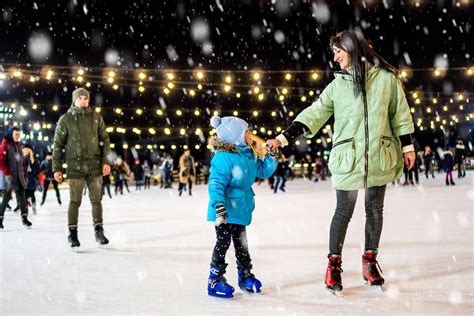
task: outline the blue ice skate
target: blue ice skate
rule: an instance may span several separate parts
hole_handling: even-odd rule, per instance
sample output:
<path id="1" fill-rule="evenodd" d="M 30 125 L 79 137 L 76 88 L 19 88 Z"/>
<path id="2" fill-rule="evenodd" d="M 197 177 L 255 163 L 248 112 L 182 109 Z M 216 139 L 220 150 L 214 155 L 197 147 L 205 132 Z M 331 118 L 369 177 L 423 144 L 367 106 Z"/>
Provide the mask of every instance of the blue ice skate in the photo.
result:
<path id="1" fill-rule="evenodd" d="M 248 265 L 244 265 L 238 262 L 237 261 L 238 277 L 238 284 L 241 289 L 251 293 L 260 293 L 261 291 L 262 283 L 251 273 L 252 265 L 250 264 Z"/>
<path id="2" fill-rule="evenodd" d="M 210 264 L 210 273 L 208 281 L 208 294 L 212 296 L 223 298 L 232 298 L 235 290 L 232 286 L 227 283 L 224 275 L 226 271 L 227 264 L 222 264 L 218 265 Z"/>

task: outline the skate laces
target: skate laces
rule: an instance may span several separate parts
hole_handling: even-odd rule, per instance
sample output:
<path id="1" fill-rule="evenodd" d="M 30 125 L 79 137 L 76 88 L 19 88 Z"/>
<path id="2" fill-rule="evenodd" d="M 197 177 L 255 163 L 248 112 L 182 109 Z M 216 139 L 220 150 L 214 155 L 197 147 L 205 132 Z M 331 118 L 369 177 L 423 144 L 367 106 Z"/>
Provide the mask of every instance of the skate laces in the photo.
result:
<path id="1" fill-rule="evenodd" d="M 341 278 L 341 275 L 340 275 L 343 271 L 343 269 L 341 267 L 342 262 L 334 261 L 330 261 L 330 263 L 331 269 L 330 269 L 332 277 L 333 277 L 336 282 L 340 282 Z"/>
<path id="2" fill-rule="evenodd" d="M 242 279 L 245 280 L 249 278 L 255 278 L 255 276 L 252 272 L 251 274 L 251 270 L 247 268 L 244 268 L 242 271 Z"/>
<path id="3" fill-rule="evenodd" d="M 377 277 L 380 277 L 383 272 L 376 258 L 368 258 L 368 262 L 370 265 L 370 269 L 369 269 L 371 274 Z M 379 271 L 380 269 L 380 273 Z"/>

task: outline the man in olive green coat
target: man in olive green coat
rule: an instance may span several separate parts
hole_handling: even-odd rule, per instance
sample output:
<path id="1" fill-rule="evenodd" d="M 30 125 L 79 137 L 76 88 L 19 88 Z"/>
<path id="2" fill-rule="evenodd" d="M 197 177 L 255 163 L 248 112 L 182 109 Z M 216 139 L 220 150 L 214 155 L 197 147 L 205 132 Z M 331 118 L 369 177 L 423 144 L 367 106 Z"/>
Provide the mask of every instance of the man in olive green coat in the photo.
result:
<path id="1" fill-rule="evenodd" d="M 73 91 L 71 107 L 58 121 L 55 133 L 53 156 L 53 165 L 54 177 L 59 183 L 63 181 L 62 165 L 65 161 L 67 165 L 67 175 L 69 180 L 70 194 L 70 200 L 68 210 L 68 223 L 69 233 L 68 240 L 71 247 L 76 251 L 80 244 L 77 235 L 78 214 L 82 199 L 82 194 L 85 182 L 89 190 L 89 197 L 91 202 L 96 241 L 101 245 L 108 244 L 108 239 L 104 236 L 101 198 L 102 176 L 110 174 L 110 142 L 102 116 L 89 108 L 89 92 L 83 88 L 79 88 Z"/>

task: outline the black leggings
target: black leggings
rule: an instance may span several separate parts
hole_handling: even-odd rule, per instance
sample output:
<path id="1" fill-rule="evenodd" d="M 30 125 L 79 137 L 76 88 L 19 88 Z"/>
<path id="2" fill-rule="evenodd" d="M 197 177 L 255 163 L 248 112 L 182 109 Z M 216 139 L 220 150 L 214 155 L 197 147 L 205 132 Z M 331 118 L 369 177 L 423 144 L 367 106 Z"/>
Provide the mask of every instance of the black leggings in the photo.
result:
<path id="1" fill-rule="evenodd" d="M 235 255 L 237 259 L 242 265 L 246 266 L 250 265 L 251 260 L 250 255 L 248 249 L 248 243 L 246 233 L 246 227 L 242 225 L 232 224 L 222 224 L 218 227 L 215 227 L 216 233 L 216 244 L 213 251 L 212 258 L 212 263 L 216 265 L 224 264 L 227 251 L 230 246 L 232 239 L 234 243 Z"/>
<path id="2" fill-rule="evenodd" d="M 186 183 L 179 182 L 179 185 L 178 190 L 181 191 L 185 188 L 186 188 Z M 190 178 L 188 181 L 189 190 L 192 190 L 193 183 Z"/>
<path id="3" fill-rule="evenodd" d="M 353 214 L 357 198 L 358 190 L 349 191 L 336 190 L 337 202 L 336 210 L 330 228 L 330 235 L 329 254 L 341 254 L 346 234 L 347 228 Z M 366 214 L 365 235 L 365 250 L 378 250 L 383 224 L 383 205 L 386 185 L 376 187 L 370 187 L 365 190 L 365 210 Z"/>

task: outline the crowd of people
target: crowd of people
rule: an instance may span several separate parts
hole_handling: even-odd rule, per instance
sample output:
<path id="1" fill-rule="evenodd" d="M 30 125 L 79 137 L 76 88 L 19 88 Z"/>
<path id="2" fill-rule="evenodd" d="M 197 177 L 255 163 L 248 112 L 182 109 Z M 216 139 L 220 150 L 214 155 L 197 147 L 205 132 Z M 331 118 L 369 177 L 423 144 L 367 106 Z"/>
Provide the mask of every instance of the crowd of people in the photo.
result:
<path id="1" fill-rule="evenodd" d="M 135 185 L 135 191 L 145 190 L 155 186 L 161 189 L 173 189 L 173 182 L 177 182 L 178 196 L 182 195 L 183 191 L 192 196 L 192 186 L 202 184 L 207 185 L 210 172 L 210 163 L 205 161 L 196 161 L 188 148 L 179 158 L 179 163 L 175 166 L 171 154 L 163 153 L 157 162 L 152 164 L 145 160 L 134 159 L 132 167 L 120 157 L 113 162 L 110 174 L 102 176 L 102 194 L 112 198 L 113 192 L 117 195 L 122 195 L 126 192 L 131 193 L 130 185 Z M 437 148 L 433 151 L 428 144 L 421 151 L 415 139 L 417 153 L 414 168 L 409 170 L 405 164 L 402 177 L 394 183 L 405 186 L 419 184 L 421 175 L 425 175 L 426 180 L 444 176 L 446 186 L 455 185 L 453 171 L 457 171 L 458 179 L 466 176 L 466 160 L 467 150 L 463 142 L 460 138 L 452 149 Z M 51 185 L 54 190 L 58 205 L 62 204 L 58 181 L 54 177 L 51 152 L 47 152 L 43 160 L 39 161 L 40 155 L 34 152 L 30 143 L 10 142 L 14 133 L 20 133 L 18 128 L 10 128 L 5 137 L 5 147 L 8 151 L 7 144 L 20 146 L 24 161 L 22 167 L 25 171 L 25 181 L 24 194 L 26 208 L 36 215 L 37 209 L 36 191 L 40 193 L 41 199 L 40 206 L 44 205 Z M 267 180 L 269 187 L 275 194 L 286 191 L 286 183 L 298 177 L 302 177 L 314 183 L 325 181 L 331 176 L 326 159 L 307 153 L 298 161 L 293 153 L 287 158 L 280 153 L 276 170 Z M 17 212 L 22 206 L 22 190 L 18 191 L 15 186 L 9 188 L 6 184 L 5 169 L 10 169 L 9 164 L 14 162 L 3 161 L 4 168 L 0 170 L 0 190 L 7 201 L 4 210 Z M 15 194 L 17 206 L 11 207 L 12 194 Z M 263 179 L 256 179 L 257 185 L 263 183 Z M 0 215 L 0 228 L 2 225 L 3 215 Z M 84 196 L 88 186 L 84 186 Z M 27 220 L 24 224 L 29 227 Z"/>

